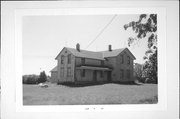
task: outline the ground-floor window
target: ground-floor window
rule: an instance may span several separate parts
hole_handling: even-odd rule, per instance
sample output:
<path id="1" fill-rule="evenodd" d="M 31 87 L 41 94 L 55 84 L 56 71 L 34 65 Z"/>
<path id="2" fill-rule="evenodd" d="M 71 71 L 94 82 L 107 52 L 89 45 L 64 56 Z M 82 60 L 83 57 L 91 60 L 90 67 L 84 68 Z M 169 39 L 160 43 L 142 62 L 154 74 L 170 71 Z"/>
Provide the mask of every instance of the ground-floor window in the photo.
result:
<path id="1" fill-rule="evenodd" d="M 102 71 L 100 71 L 100 77 L 103 78 L 104 76 L 104 72 Z"/>
<path id="2" fill-rule="evenodd" d="M 130 72 L 129 68 L 126 72 L 128 80 L 129 78 L 130 80 Z"/>
<path id="3" fill-rule="evenodd" d="M 124 70 L 122 68 L 120 71 L 120 78 L 123 79 L 124 77 Z"/>
<path id="4" fill-rule="evenodd" d="M 64 69 L 65 68 L 61 67 L 60 72 L 60 77 L 64 77 Z"/>
<path id="5" fill-rule="evenodd" d="M 70 77 L 71 75 L 71 67 L 68 67 L 67 70 L 67 77 Z"/>
<path id="6" fill-rule="evenodd" d="M 84 77 L 85 77 L 85 69 L 82 69 L 81 72 L 81 76 Z"/>

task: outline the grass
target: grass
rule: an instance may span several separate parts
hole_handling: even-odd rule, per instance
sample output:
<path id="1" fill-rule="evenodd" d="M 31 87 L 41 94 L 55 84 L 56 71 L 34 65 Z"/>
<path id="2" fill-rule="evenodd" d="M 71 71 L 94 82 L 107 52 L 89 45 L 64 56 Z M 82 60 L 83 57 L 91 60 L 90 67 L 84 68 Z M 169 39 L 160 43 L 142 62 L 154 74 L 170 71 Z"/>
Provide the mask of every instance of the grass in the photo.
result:
<path id="1" fill-rule="evenodd" d="M 153 84 L 133 85 L 126 85 L 122 84 L 108 83 L 109 84 L 105 84 L 86 86 L 83 87 L 79 86 L 75 87 L 71 86 L 51 84 L 50 83 L 48 88 L 42 88 L 37 85 L 23 85 L 23 104 L 26 105 L 65 105 L 70 104 L 74 105 L 83 104 L 148 104 L 146 103 L 152 104 L 157 103 L 157 84 Z"/>

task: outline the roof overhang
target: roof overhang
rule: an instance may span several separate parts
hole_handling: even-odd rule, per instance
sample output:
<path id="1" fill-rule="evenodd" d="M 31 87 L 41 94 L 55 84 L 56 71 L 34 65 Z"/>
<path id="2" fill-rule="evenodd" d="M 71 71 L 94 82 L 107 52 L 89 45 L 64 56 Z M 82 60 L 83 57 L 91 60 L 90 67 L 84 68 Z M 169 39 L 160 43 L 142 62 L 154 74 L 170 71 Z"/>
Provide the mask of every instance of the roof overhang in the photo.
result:
<path id="1" fill-rule="evenodd" d="M 76 67 L 76 69 L 82 69 L 95 70 L 107 71 L 111 71 L 113 70 L 107 67 L 102 67 L 88 66 L 79 66 L 81 67 Z"/>

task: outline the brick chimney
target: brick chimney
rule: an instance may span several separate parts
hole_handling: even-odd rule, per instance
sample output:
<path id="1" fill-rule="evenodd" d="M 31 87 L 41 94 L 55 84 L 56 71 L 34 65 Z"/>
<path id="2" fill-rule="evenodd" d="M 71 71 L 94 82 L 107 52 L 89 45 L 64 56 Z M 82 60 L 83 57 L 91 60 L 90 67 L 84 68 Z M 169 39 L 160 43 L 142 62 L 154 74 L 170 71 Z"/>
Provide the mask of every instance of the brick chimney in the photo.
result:
<path id="1" fill-rule="evenodd" d="M 80 44 L 78 42 L 76 45 L 76 49 L 79 53 L 80 51 Z"/>
<path id="2" fill-rule="evenodd" d="M 108 47 L 109 52 L 110 51 L 112 51 L 112 46 L 110 44 Z"/>

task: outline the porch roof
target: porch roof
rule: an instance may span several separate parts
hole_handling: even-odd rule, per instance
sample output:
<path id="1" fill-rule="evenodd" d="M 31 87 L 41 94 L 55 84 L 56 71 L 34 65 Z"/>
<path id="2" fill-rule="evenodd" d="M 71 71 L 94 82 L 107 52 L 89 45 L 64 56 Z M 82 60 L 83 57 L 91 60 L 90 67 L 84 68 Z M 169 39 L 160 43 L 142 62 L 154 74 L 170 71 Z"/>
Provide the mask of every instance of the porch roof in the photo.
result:
<path id="1" fill-rule="evenodd" d="M 107 67 L 103 67 L 91 66 L 79 66 L 81 67 L 77 67 L 77 69 L 83 69 L 96 70 L 102 70 L 107 71 L 111 71 L 113 70 Z"/>

